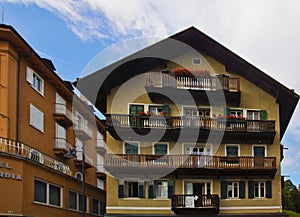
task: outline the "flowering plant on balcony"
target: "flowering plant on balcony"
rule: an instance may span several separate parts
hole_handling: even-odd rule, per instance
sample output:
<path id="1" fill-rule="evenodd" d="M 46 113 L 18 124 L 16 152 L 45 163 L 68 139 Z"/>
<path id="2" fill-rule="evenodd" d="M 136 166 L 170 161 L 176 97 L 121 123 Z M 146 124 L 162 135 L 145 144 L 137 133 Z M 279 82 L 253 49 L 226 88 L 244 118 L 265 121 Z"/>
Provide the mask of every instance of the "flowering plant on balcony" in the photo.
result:
<path id="1" fill-rule="evenodd" d="M 210 76 L 210 72 L 205 69 L 201 68 L 191 68 L 177 67 L 179 68 L 175 68 L 171 71 L 174 73 L 175 77 L 200 77 L 209 78 Z"/>
<path id="2" fill-rule="evenodd" d="M 141 116 L 150 116 L 150 112 L 149 111 L 145 112 L 144 111 L 140 111 L 136 113 Z"/>
<path id="3" fill-rule="evenodd" d="M 242 121 L 246 120 L 246 118 L 241 116 L 235 116 L 231 115 L 229 116 L 222 116 L 218 117 L 221 119 L 225 119 L 229 121 L 233 121 L 238 120 Z"/>

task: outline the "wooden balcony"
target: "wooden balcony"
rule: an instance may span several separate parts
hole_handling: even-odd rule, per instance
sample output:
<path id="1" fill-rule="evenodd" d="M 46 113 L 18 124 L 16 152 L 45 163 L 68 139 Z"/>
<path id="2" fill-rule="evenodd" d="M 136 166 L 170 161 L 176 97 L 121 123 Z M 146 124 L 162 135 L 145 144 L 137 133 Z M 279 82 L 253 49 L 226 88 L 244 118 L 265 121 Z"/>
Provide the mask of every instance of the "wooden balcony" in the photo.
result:
<path id="1" fill-rule="evenodd" d="M 189 104 L 188 98 L 183 96 L 187 90 L 193 98 L 197 105 L 210 105 L 213 103 L 217 105 L 219 103 L 218 100 L 223 93 L 225 98 L 227 105 L 232 106 L 239 106 L 241 97 L 240 90 L 240 85 L 239 78 L 221 77 L 184 77 L 182 76 L 178 77 L 163 73 L 159 72 L 149 72 L 145 74 L 146 83 L 145 84 L 145 88 L 147 91 L 152 102 L 159 103 L 171 103 L 170 98 L 165 96 L 172 96 L 172 100 L 177 102 L 181 104 Z"/>
<path id="2" fill-rule="evenodd" d="M 177 214 L 195 214 L 193 215 L 200 214 L 210 214 L 215 213 L 213 214 L 219 213 L 220 200 L 218 195 L 212 194 L 214 195 L 190 195 L 186 194 L 184 195 L 173 195 L 172 198 L 172 210 Z"/>
<path id="3" fill-rule="evenodd" d="M 136 115 L 114 114 L 106 115 L 106 125 L 108 130 L 113 137 L 118 140 L 121 140 L 127 137 L 132 140 L 138 139 L 132 132 L 133 129 L 137 135 L 146 135 L 151 131 L 154 139 L 156 139 L 155 135 L 161 137 L 162 130 L 166 130 L 163 135 L 161 141 L 178 141 L 179 135 L 181 135 L 182 142 L 191 142 L 195 141 L 195 134 L 197 142 L 205 143 L 209 137 L 212 139 L 222 137 L 222 143 L 228 143 L 261 144 L 259 143 L 268 144 L 272 144 L 276 133 L 275 130 L 275 121 L 269 120 L 238 120 L 211 118 L 204 118 L 196 116 L 187 117 L 179 116 L 170 116 L 166 117 L 162 116 L 144 116 Z M 214 142 L 211 139 L 210 142 Z M 219 140 L 215 142 L 220 142 Z"/>
<path id="4" fill-rule="evenodd" d="M 61 125 L 65 127 L 71 127 L 73 125 L 72 116 L 72 111 L 67 108 L 65 104 L 55 103 L 54 106 L 54 112 L 53 114 L 56 121 Z"/>
<path id="5" fill-rule="evenodd" d="M 122 173 L 133 176 L 134 174 L 139 175 L 139 173 L 161 173 L 161 171 L 177 178 L 198 178 L 202 177 L 211 178 L 217 178 L 221 176 L 255 176 L 260 177 L 264 176 L 273 178 L 277 170 L 276 167 L 276 157 L 261 157 L 241 156 L 237 157 L 217 156 L 193 155 L 177 154 L 179 155 L 168 155 L 134 154 L 106 154 L 104 168 L 112 174 L 120 175 Z"/>
<path id="6" fill-rule="evenodd" d="M 54 140 L 54 145 L 53 147 L 55 154 L 62 155 L 64 155 L 70 148 L 74 148 L 74 145 L 69 142 L 64 138 L 55 137 Z"/>

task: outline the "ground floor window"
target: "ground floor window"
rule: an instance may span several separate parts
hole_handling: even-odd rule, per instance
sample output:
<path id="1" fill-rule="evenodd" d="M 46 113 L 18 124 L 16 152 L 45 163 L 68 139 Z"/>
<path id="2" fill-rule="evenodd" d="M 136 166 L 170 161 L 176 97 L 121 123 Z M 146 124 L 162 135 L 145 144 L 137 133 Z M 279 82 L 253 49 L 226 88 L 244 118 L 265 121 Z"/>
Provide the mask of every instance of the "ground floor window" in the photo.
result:
<path id="1" fill-rule="evenodd" d="M 57 206 L 61 206 L 62 196 L 62 187 L 46 182 L 39 180 L 35 179 L 34 182 L 34 201 L 51 205 Z"/>
<path id="2" fill-rule="evenodd" d="M 224 181 L 225 180 L 221 181 L 221 199 L 232 199 L 245 198 L 245 181 L 236 181 L 232 180 Z"/>
<path id="3" fill-rule="evenodd" d="M 248 197 L 251 198 L 272 198 L 272 182 L 270 181 L 249 181 L 248 184 Z"/>
<path id="4" fill-rule="evenodd" d="M 105 213 L 105 202 L 97 199 L 93 199 L 93 214 L 102 215 L 106 214 Z"/>
<path id="5" fill-rule="evenodd" d="M 125 180 L 119 180 L 118 193 L 118 197 L 121 198 L 144 198 L 144 182 L 140 181 L 130 180 L 123 181 Z"/>
<path id="6" fill-rule="evenodd" d="M 163 180 L 154 180 L 156 181 L 152 181 L 148 182 L 148 198 L 160 198 L 164 199 L 171 198 L 174 193 L 174 181 L 170 180 L 169 181 Z"/>
<path id="7" fill-rule="evenodd" d="M 254 197 L 257 198 L 264 198 L 265 196 L 265 182 L 255 182 L 254 185 Z"/>
<path id="8" fill-rule="evenodd" d="M 69 208 L 75 210 L 82 211 L 83 209 L 83 198 L 82 194 L 76 192 L 70 191 L 69 192 Z M 87 213 L 88 209 L 87 211 L 88 205 L 87 201 L 87 196 L 85 196 L 84 201 L 85 210 Z"/>

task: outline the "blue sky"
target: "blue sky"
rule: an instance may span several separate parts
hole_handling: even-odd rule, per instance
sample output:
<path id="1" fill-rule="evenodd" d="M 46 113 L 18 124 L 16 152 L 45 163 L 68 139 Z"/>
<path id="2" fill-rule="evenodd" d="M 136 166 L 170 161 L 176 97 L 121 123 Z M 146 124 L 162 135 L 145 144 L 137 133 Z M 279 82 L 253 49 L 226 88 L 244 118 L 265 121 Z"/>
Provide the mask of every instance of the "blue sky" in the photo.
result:
<path id="1" fill-rule="evenodd" d="M 109 48 L 126 40 L 139 38 L 146 39 L 143 44 L 133 46 L 137 49 L 151 41 L 166 37 L 189 27 L 194 26 L 219 42 L 286 86 L 300 93 L 299 65 L 300 49 L 300 2 L 296 0 L 279 1 L 257 0 L 229 0 L 225 1 L 219 0 L 187 0 L 183 1 L 177 0 L 153 1 L 141 0 L 103 0 L 99 1 L 93 0 L 68 0 L 64 1 L 50 0 L 0 0 L 0 5 L 4 10 L 4 23 L 12 25 L 29 44 L 43 57 L 51 59 L 56 67 L 56 71 L 63 79 L 73 81 L 80 77 L 88 64 L 95 56 L 104 57 L 99 65 L 105 65 L 115 59 L 132 51 L 132 46 L 125 46 L 122 52 L 108 52 Z M 285 158 L 282 165 L 282 175 L 289 175 L 295 185 L 300 184 L 300 114 L 298 105 L 282 142 L 289 150 L 285 150 Z"/>

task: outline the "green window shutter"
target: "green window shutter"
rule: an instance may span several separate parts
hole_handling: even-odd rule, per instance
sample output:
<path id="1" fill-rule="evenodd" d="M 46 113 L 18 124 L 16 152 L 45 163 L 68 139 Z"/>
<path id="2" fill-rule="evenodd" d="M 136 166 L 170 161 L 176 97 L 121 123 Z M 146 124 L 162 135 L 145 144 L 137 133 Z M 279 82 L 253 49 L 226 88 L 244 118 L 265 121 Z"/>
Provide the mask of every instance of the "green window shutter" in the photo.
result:
<path id="1" fill-rule="evenodd" d="M 260 120 L 267 120 L 267 111 L 265 110 L 261 110 L 260 113 Z"/>
<path id="2" fill-rule="evenodd" d="M 227 198 L 227 181 L 221 181 L 221 199 L 223 199 Z"/>
<path id="3" fill-rule="evenodd" d="M 266 198 L 272 198 L 272 182 L 271 181 L 267 181 L 266 184 Z"/>
<path id="4" fill-rule="evenodd" d="M 138 197 L 140 198 L 144 198 L 145 197 L 144 190 L 144 182 L 139 182 L 138 185 Z"/>
<path id="5" fill-rule="evenodd" d="M 124 189 L 125 185 L 124 187 L 124 181 L 123 180 L 119 180 L 118 191 L 118 198 L 124 198 Z"/>
<path id="6" fill-rule="evenodd" d="M 224 110 L 224 115 L 225 117 L 230 116 L 230 109 L 227 107 L 225 107 Z"/>
<path id="7" fill-rule="evenodd" d="M 137 114 L 139 112 L 144 112 L 144 106 L 142 105 L 130 105 L 129 113 L 132 114 Z"/>
<path id="8" fill-rule="evenodd" d="M 149 183 L 148 181 L 148 198 L 153 199 L 151 198 L 155 198 L 155 193 L 154 189 L 155 191 L 154 186 L 154 181 L 150 181 Z"/>
<path id="9" fill-rule="evenodd" d="M 168 182 L 168 198 L 172 198 L 172 197 L 174 193 L 175 184 L 173 180 L 169 181 Z"/>
<path id="10" fill-rule="evenodd" d="M 248 198 L 254 198 L 254 182 L 253 181 L 249 181 L 248 184 Z"/>
<path id="11" fill-rule="evenodd" d="M 163 105 L 162 112 L 165 112 L 167 115 L 168 117 L 170 114 L 170 109 L 169 105 Z"/>
<path id="12" fill-rule="evenodd" d="M 245 181 L 240 181 L 239 184 L 239 198 L 243 198 L 244 200 L 245 196 Z"/>

